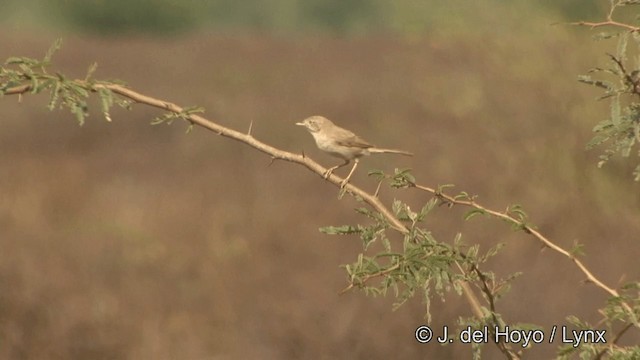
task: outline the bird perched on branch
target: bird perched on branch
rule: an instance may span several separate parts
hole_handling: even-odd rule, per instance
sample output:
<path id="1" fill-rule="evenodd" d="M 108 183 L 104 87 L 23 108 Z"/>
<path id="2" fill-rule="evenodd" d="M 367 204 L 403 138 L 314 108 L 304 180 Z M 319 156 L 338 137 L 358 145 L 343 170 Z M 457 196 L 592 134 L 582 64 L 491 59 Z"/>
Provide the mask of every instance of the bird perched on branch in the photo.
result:
<path id="1" fill-rule="evenodd" d="M 336 125 L 327 118 L 320 116 L 312 116 L 300 122 L 296 123 L 296 125 L 304 126 L 311 134 L 314 137 L 317 147 L 321 150 L 333 156 L 343 159 L 344 163 L 335 166 L 328 169 L 324 175 L 327 179 L 334 170 L 347 165 L 354 159 L 354 165 L 348 175 L 341 183 L 341 188 L 346 185 L 356 168 L 360 157 L 374 153 L 394 153 L 409 156 L 413 156 L 411 152 L 393 149 L 378 148 L 364 140 L 350 131 Z"/>

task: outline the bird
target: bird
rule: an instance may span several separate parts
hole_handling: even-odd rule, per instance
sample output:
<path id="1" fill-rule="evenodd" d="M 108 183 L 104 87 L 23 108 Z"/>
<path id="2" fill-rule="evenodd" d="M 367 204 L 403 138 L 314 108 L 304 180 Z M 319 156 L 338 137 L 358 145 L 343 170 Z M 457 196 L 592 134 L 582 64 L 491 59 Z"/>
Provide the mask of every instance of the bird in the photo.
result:
<path id="1" fill-rule="evenodd" d="M 344 162 L 328 169 L 324 175 L 325 179 L 329 177 L 335 170 L 341 167 L 346 166 L 353 160 L 354 165 L 348 175 L 341 183 L 341 189 L 345 186 L 354 172 L 359 162 L 360 157 L 369 155 L 373 153 L 394 153 L 413 157 L 413 153 L 401 150 L 391 149 L 379 148 L 366 141 L 352 132 L 336 125 L 330 120 L 325 117 L 316 115 L 307 118 L 295 125 L 303 126 L 308 130 L 313 137 L 319 149 L 335 157 L 343 159 Z"/>

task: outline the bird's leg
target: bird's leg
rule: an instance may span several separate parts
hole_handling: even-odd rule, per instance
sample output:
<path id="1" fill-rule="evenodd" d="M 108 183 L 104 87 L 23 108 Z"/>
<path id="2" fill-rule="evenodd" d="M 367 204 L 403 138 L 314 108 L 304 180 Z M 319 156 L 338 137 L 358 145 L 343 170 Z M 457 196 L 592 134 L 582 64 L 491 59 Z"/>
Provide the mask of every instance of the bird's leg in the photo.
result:
<path id="1" fill-rule="evenodd" d="M 345 159 L 344 163 L 340 164 L 330 168 L 325 172 L 324 177 L 326 180 L 333 172 L 333 171 L 341 167 L 348 165 L 350 162 L 350 160 L 346 159 Z"/>
<path id="2" fill-rule="evenodd" d="M 343 188 L 348 182 L 350 178 L 354 172 L 359 162 L 359 160 L 357 157 L 354 161 L 354 165 L 348 175 L 341 183 L 341 188 Z"/>

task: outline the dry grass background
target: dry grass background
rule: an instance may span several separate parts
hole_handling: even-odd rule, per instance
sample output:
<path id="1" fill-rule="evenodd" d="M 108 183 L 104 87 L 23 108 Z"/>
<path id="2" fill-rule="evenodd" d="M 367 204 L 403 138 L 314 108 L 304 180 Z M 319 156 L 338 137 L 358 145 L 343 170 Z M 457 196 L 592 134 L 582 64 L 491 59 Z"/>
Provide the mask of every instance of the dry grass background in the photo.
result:
<path id="1" fill-rule="evenodd" d="M 142 107 L 113 113 L 113 123 L 106 123 L 95 110 L 84 127 L 63 111 L 47 112 L 45 97 L 0 98 L 0 359 L 104 359 L 369 358 L 469 358 L 470 346 L 419 345 L 413 338 L 413 330 L 423 322 L 424 309 L 418 298 L 392 313 L 392 299 L 368 298 L 358 292 L 336 295 L 347 284 L 339 264 L 351 262 L 362 248 L 356 237 L 328 237 L 316 231 L 319 226 L 367 221 L 353 212 L 353 199 L 337 200 L 337 189 L 301 167 L 271 160 L 248 147 L 199 129 L 185 136 L 183 124 L 148 126 L 156 112 Z M 366 159 L 352 181 L 372 191 L 376 184 L 365 176 L 367 168 L 411 167 L 422 184 L 456 183 L 457 188 L 478 195 L 481 203 L 499 209 L 513 203 L 521 203 L 542 232 L 566 248 L 576 240 L 586 244 L 587 264 L 610 285 L 640 277 L 637 261 L 640 197 L 626 161 L 614 161 L 601 170 L 595 168 L 597 153 L 583 151 L 594 123 L 607 115 L 607 104 L 593 101 L 598 92 L 575 82 L 576 76 L 603 59 L 603 45 L 591 42 L 585 32 L 542 24 L 539 28 L 449 37 L 442 33 L 421 39 L 383 36 L 344 39 L 328 37 L 283 38 L 255 35 L 202 34 L 168 39 L 134 38 L 103 39 L 66 34 L 64 48 L 54 57 L 54 67 L 69 76 L 81 77 L 93 61 L 99 62 L 98 78 L 121 78 L 137 91 L 184 105 L 204 105 L 208 117 L 234 129 L 246 129 L 252 120 L 254 137 L 285 150 L 305 152 L 327 166 L 336 160 L 317 152 L 309 135 L 293 123 L 310 115 L 323 114 L 377 144 L 415 151 L 414 159 L 379 156 Z M 468 243 L 481 243 L 483 248 L 506 241 L 506 249 L 489 264 L 497 273 L 524 272 L 499 306 L 507 321 L 530 322 L 546 326 L 565 323 L 567 314 L 594 320 L 605 297 L 597 288 L 579 283 L 583 279 L 572 264 L 500 222 L 477 217 L 466 223 L 460 220 L 464 210 L 440 208 L 427 221 L 437 239 L 450 242 L 459 230 Z M 56 36 L 39 32 L 22 32 L 2 41 L 0 58 L 16 55 L 40 57 Z M 471 315 L 463 299 L 453 294 L 433 304 L 434 326 L 455 326 L 457 317 Z M 385 199 L 402 198 L 417 206 L 427 200 L 422 193 L 385 191 Z M 556 346 L 542 345 L 531 350 L 532 357 L 551 357 Z M 487 346 L 487 358 L 496 358 L 495 348 Z"/>

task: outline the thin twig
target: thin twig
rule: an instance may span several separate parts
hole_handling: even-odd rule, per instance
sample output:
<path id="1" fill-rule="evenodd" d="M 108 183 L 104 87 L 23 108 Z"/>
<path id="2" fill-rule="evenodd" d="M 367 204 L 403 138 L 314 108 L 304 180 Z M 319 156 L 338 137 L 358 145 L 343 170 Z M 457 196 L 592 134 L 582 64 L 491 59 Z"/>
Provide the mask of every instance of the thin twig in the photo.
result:
<path id="1" fill-rule="evenodd" d="M 629 323 L 619 331 L 611 342 L 611 345 L 604 348 L 598 353 L 594 359 L 597 360 L 601 359 L 609 350 L 610 347 L 617 344 L 620 339 L 633 325 L 634 324 Z"/>
<path id="2" fill-rule="evenodd" d="M 259 141 L 251 135 L 252 123 L 250 124 L 249 131 L 245 134 L 220 125 L 197 114 L 189 114 L 185 117 L 186 121 L 212 131 L 220 135 L 246 144 L 270 156 L 272 162 L 278 159 L 300 164 L 324 178 L 328 170 L 306 156 L 303 151 L 300 155 L 281 150 Z M 84 81 L 76 80 L 78 84 L 85 86 L 94 91 L 101 89 L 107 89 L 130 100 L 175 113 L 182 113 L 185 109 L 175 104 L 160 100 L 137 92 L 123 86 L 109 83 L 98 83 L 90 84 Z M 349 183 L 340 191 L 347 191 L 360 198 L 381 214 L 389 223 L 391 228 L 406 236 L 410 231 L 377 197 L 377 193 L 371 194 Z M 479 300 L 467 281 L 461 280 L 458 283 L 463 290 L 474 314 L 479 320 L 485 317 Z M 481 290 L 486 294 L 488 299 L 493 299 L 493 295 L 482 272 L 475 265 L 471 270 L 476 273 L 483 284 Z M 31 85 L 25 84 L 8 89 L 4 91 L 5 95 L 21 94 L 28 93 L 31 89 Z M 520 356 L 503 343 L 497 343 L 498 348 L 510 359 L 519 359 Z M 326 180 L 339 187 L 343 186 L 343 179 L 333 174 Z M 365 278 L 365 282 L 371 278 L 385 275 L 396 269 L 392 267 L 381 272 Z M 438 194 L 438 196 L 452 203 L 461 203 L 443 194 Z M 509 218 L 508 215 L 495 212 L 482 208 L 487 212 L 500 217 Z M 343 289 L 341 293 L 345 292 L 356 286 L 352 282 L 347 288 Z M 489 300 L 491 311 L 495 314 L 495 307 L 492 300 Z M 583 267 L 586 272 L 590 274 L 578 260 L 574 258 L 578 265 Z M 604 285 L 591 275 L 596 284 Z M 414 186 L 423 190 L 428 189 L 414 184 Z M 526 229 L 527 232 L 536 233 L 533 229 Z M 498 325 L 498 319 L 494 316 L 493 321 Z M 475 202 L 467 202 L 469 206 L 475 205 Z M 555 247 L 554 243 L 548 242 L 550 247 Z M 466 271 L 460 267 L 461 272 L 466 275 Z M 559 251 L 563 251 L 558 247 Z"/>
<path id="3" fill-rule="evenodd" d="M 587 26 L 592 29 L 600 27 L 609 26 L 617 27 L 625 29 L 631 32 L 636 32 L 640 31 L 640 27 L 636 27 L 628 24 L 616 21 L 610 20 L 599 22 L 592 22 L 582 21 L 569 23 L 570 25 Z"/>
<path id="4" fill-rule="evenodd" d="M 606 292 L 612 297 L 619 298 L 620 294 L 614 289 L 608 286 L 595 276 L 586 266 L 582 261 L 569 251 L 556 244 L 529 225 L 504 212 L 495 211 L 485 207 L 477 203 L 473 200 L 460 200 L 453 197 L 442 192 L 429 187 L 416 184 L 411 185 L 420 190 L 431 193 L 436 196 L 444 202 L 449 204 L 470 207 L 490 215 L 507 221 L 518 226 L 524 231 L 539 240 L 544 246 L 548 247 L 566 257 L 572 261 L 586 277 L 588 281 L 594 284 Z M 638 319 L 633 309 L 630 305 L 623 301 L 621 304 L 628 314 L 631 321 L 636 327 L 640 327 Z"/>

